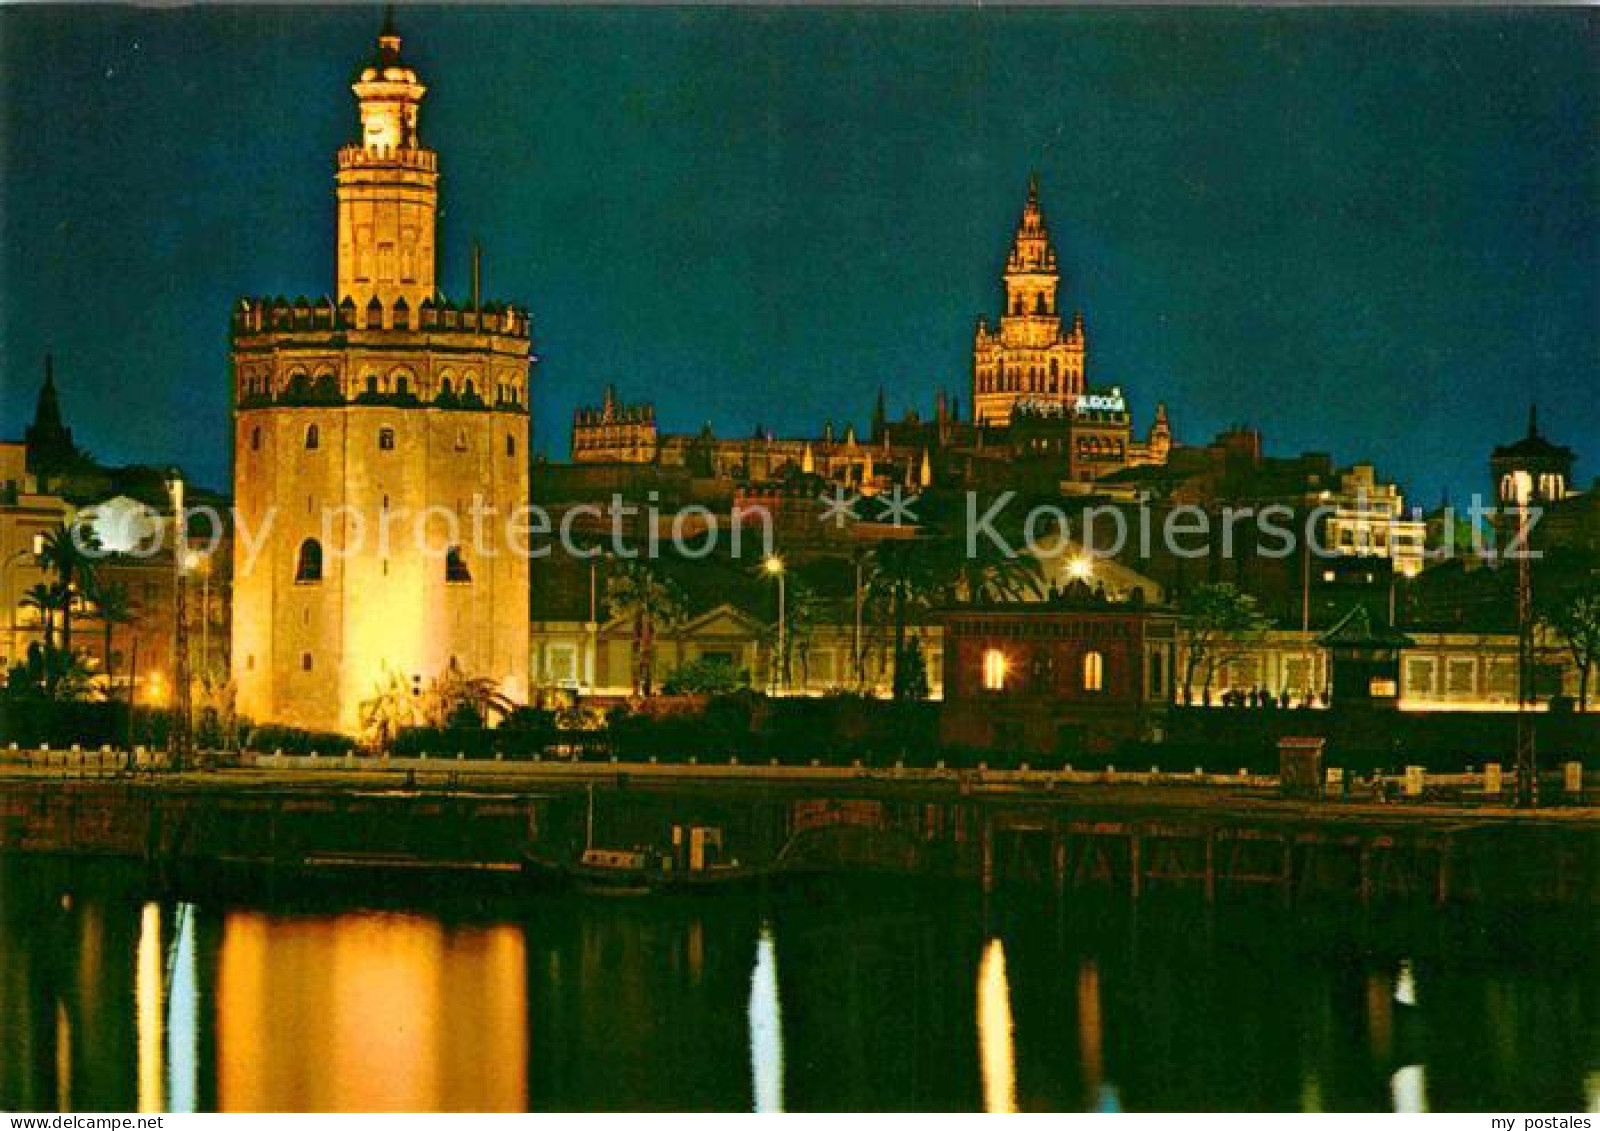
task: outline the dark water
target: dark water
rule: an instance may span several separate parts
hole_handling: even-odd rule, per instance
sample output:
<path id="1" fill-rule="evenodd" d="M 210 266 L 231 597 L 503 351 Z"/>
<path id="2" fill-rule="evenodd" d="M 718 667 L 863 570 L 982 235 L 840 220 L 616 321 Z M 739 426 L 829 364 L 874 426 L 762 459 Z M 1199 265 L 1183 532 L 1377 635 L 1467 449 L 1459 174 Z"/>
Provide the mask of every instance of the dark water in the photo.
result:
<path id="1" fill-rule="evenodd" d="M 1207 912 L 1196 904 L 1055 902 L 1047 893 L 1014 892 L 983 901 L 971 888 L 871 881 L 820 884 L 772 895 L 622 902 L 564 897 L 434 900 L 403 909 L 363 910 L 351 895 L 265 904 L 150 899 L 114 866 L 0 859 L 0 1108 L 32 1110 L 491 1109 L 943 1109 L 1594 1110 L 1600 1100 L 1600 984 L 1588 918 L 1370 921 L 1346 913 L 1317 922 L 1269 905 Z"/>

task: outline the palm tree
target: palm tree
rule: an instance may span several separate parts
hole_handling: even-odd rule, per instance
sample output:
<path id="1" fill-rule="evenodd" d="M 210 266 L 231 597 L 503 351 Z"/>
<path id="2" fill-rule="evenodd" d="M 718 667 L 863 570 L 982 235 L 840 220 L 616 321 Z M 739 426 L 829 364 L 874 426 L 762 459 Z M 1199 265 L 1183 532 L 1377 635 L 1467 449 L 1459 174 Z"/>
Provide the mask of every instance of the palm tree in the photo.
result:
<path id="1" fill-rule="evenodd" d="M 25 591 L 21 603 L 22 607 L 33 610 L 37 615 L 44 628 L 43 642 L 46 653 L 54 651 L 54 622 L 55 612 L 59 602 L 57 587 L 48 583 L 38 582 Z"/>
<path id="2" fill-rule="evenodd" d="M 62 525 L 44 535 L 40 557 L 45 569 L 54 574 L 64 595 L 60 605 L 62 651 L 72 654 L 72 606 L 78 592 L 92 591 L 95 583 L 94 559 L 87 552 L 98 548 L 98 541 L 91 528 Z"/>
<path id="3" fill-rule="evenodd" d="M 480 721 L 486 721 L 492 715 L 507 716 L 517 705 L 501 692 L 497 683 L 490 678 L 466 676 L 453 656 L 445 671 L 428 688 L 426 711 L 434 725 L 446 727 L 456 721 L 464 709 Z"/>
<path id="4" fill-rule="evenodd" d="M 416 725 L 418 710 L 417 695 L 409 681 L 396 671 L 386 667 L 372 698 L 362 702 L 359 707 L 362 731 L 378 749 L 386 749 L 403 729 Z"/>
<path id="5" fill-rule="evenodd" d="M 893 696 L 898 699 L 907 697 L 906 677 L 907 623 L 911 610 L 926 605 L 945 587 L 941 585 L 932 543 L 912 539 L 900 541 L 884 541 L 875 552 L 872 572 L 868 585 L 869 592 L 887 607 L 893 630 Z"/>
<path id="6" fill-rule="evenodd" d="M 641 561 L 629 561 L 620 566 L 607 583 L 607 607 L 612 617 L 629 616 L 633 621 L 632 658 L 633 694 L 649 697 L 654 691 L 653 674 L 655 634 L 658 628 L 669 629 L 686 619 L 687 598 L 679 586 L 669 579 L 659 576 L 651 564 Z"/>
<path id="7" fill-rule="evenodd" d="M 111 699 L 114 673 L 114 632 L 117 626 L 131 623 L 133 619 L 132 605 L 126 585 L 116 582 L 98 582 L 93 595 L 97 614 L 102 622 L 104 667 L 107 699 Z"/>

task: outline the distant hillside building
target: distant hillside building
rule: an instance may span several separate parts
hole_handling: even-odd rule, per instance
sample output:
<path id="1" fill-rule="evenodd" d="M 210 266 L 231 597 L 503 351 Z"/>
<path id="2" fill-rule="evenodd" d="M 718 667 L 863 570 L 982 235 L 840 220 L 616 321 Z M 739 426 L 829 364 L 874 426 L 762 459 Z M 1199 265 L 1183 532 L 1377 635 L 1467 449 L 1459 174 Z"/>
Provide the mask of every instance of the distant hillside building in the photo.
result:
<path id="1" fill-rule="evenodd" d="M 828 423 L 817 435 L 782 438 L 759 426 L 746 438 L 715 437 L 708 425 L 697 433 L 660 433 L 653 404 L 623 402 L 609 385 L 601 404 L 576 410 L 571 432 L 571 460 L 578 464 L 628 463 L 687 468 L 691 475 L 757 484 L 801 474 L 852 486 L 867 494 L 899 487 L 1014 484 L 1021 479 L 1047 486 L 1089 483 L 1126 468 L 1165 464 L 1175 444 L 1165 405 L 1159 405 L 1147 436 L 1134 437 L 1130 410 L 1121 385 L 1092 387 L 1086 383 L 1087 340 L 1080 311 L 1065 329 L 1057 305 L 1060 275 L 1034 180 L 1004 270 L 1005 308 L 993 330 L 980 318 L 976 332 L 971 376 L 972 416 L 964 421 L 956 399 L 939 390 L 932 414 L 909 413 L 891 420 L 880 388 L 868 433 Z"/>

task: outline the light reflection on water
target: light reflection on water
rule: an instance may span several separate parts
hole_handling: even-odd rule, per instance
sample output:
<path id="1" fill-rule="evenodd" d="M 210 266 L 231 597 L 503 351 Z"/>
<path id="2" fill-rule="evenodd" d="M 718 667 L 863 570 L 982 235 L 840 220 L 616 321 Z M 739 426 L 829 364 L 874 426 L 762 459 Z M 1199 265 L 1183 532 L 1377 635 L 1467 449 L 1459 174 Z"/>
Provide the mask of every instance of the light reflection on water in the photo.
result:
<path id="1" fill-rule="evenodd" d="M 758 940 L 749 1003 L 750 1046 L 754 1089 L 754 1110 L 759 1113 L 774 1113 L 783 1111 L 783 1036 L 774 940 L 770 925 L 763 923 Z"/>
<path id="2" fill-rule="evenodd" d="M 984 947 L 979 965 L 977 988 L 977 1018 L 985 1111 L 991 1113 L 1016 1112 L 1016 1082 L 1014 1052 L 1014 1038 L 1009 985 L 1007 978 L 1004 946 L 1000 939 L 994 937 Z"/>
<path id="3" fill-rule="evenodd" d="M 1600 1107 L 1600 1048 L 1592 1022 L 1600 990 L 1586 958 L 1518 965 L 1435 950 L 1306 943 L 1269 916 L 1222 920 L 1196 932 L 1181 908 L 1165 917 L 1113 907 L 1089 915 L 1013 909 L 942 890 L 904 894 L 865 884 L 824 897 L 612 903 L 530 897 L 508 906 L 427 913 L 220 907 L 143 900 L 123 894 L 8 885 L 0 864 L 0 1107 L 25 1110 L 462 1110 L 710 1108 L 765 1111 L 851 1108 L 1459 1110 Z"/>

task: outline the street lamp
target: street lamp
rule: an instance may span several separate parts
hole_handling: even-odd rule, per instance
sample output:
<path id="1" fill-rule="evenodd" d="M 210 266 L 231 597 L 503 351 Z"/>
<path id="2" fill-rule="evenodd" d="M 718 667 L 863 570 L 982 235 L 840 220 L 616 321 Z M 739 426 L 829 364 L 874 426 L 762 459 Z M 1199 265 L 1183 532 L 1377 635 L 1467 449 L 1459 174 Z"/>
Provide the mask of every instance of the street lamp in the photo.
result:
<path id="1" fill-rule="evenodd" d="M 0 567 L 0 578 L 7 574 L 13 565 L 20 563 L 31 557 L 37 566 L 43 556 L 46 539 L 42 532 L 35 532 L 32 537 L 31 550 L 25 548 L 13 552 Z M 19 627 L 17 617 L 18 602 L 9 582 L 5 587 L 5 598 L 10 608 L 10 631 L 7 643 L 8 654 L 17 647 Z"/>
<path id="2" fill-rule="evenodd" d="M 780 694 L 787 689 L 787 670 L 788 666 L 786 628 L 785 564 L 781 557 L 774 554 L 766 558 L 763 563 L 763 569 L 768 575 L 776 578 L 778 586 L 778 632 L 777 643 L 778 661 L 775 673 L 775 685 Z"/>
<path id="3" fill-rule="evenodd" d="M 1530 528 L 1529 515 L 1535 495 L 1532 475 L 1524 470 L 1513 473 L 1513 490 L 1518 516 L 1517 586 L 1516 591 L 1518 622 L 1518 707 L 1516 737 L 1517 786 L 1516 805 L 1530 809 L 1538 806 L 1538 778 L 1535 724 L 1532 712 L 1536 697 L 1533 628 L 1531 558 L 1527 545 Z"/>
<path id="4" fill-rule="evenodd" d="M 166 482 L 173 509 L 174 616 L 173 657 L 173 707 L 169 740 L 172 769 L 180 771 L 185 769 L 192 751 L 191 696 L 186 607 L 187 533 L 184 506 L 184 482 L 179 472 L 175 469 L 170 472 Z"/>
<path id="5" fill-rule="evenodd" d="M 1087 582 L 1093 574 L 1093 567 L 1092 560 L 1086 555 L 1078 555 L 1069 561 L 1067 568 L 1067 573 L 1073 580 Z"/>

